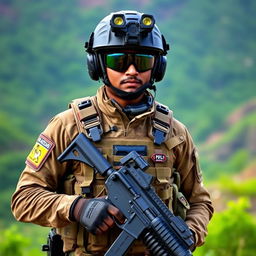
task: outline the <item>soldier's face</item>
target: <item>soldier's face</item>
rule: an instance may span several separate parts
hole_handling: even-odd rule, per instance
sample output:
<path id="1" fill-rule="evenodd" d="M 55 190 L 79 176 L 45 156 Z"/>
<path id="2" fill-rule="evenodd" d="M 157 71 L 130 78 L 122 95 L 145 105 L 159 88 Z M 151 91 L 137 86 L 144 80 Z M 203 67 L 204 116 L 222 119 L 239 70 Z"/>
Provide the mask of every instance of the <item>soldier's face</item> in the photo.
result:
<path id="1" fill-rule="evenodd" d="M 106 70 L 110 83 L 115 87 L 126 92 L 133 92 L 146 83 L 150 81 L 151 74 L 154 63 L 154 56 L 150 55 L 140 54 L 127 54 L 132 56 L 127 57 L 122 59 L 121 53 L 114 53 L 106 62 L 107 66 Z"/>
<path id="2" fill-rule="evenodd" d="M 140 73 L 137 71 L 134 65 L 130 65 L 128 69 L 124 72 L 120 72 L 107 68 L 107 73 L 110 83 L 115 87 L 124 91 L 129 92 L 133 92 L 135 91 L 144 84 L 148 82 L 149 82 L 151 75 L 151 70 L 150 70 Z"/>

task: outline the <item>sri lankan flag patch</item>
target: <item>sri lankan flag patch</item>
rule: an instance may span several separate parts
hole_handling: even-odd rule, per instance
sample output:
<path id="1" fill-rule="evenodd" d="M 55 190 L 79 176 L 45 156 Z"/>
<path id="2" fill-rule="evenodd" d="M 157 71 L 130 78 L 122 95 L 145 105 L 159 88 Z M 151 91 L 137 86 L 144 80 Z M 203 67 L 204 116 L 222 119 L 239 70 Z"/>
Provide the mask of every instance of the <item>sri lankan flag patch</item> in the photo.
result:
<path id="1" fill-rule="evenodd" d="M 38 171 L 44 163 L 51 152 L 55 145 L 56 144 L 44 135 L 42 133 L 37 140 L 35 145 L 28 156 L 26 160 L 26 164 L 33 168 L 34 170 Z"/>

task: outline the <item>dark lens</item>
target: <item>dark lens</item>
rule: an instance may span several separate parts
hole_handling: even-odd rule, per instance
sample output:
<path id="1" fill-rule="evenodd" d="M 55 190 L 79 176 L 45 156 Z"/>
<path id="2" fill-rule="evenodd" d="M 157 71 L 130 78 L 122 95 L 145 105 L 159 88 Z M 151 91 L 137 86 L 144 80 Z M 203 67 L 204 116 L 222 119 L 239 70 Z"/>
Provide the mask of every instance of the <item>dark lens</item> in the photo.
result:
<path id="1" fill-rule="evenodd" d="M 143 54 L 123 53 L 114 53 L 110 54 L 106 54 L 106 66 L 109 68 L 119 72 L 125 72 L 131 64 L 134 64 L 137 71 L 140 72 L 144 72 L 153 68 L 154 64 L 154 57 L 153 55 Z"/>
<path id="2" fill-rule="evenodd" d="M 111 54 L 107 54 L 106 57 L 106 64 L 108 68 L 121 72 L 123 72 L 125 71 L 127 67 L 126 63 L 127 55 L 123 53 L 115 53 Z"/>
<path id="3" fill-rule="evenodd" d="M 154 64 L 154 57 L 153 55 L 141 54 L 135 54 L 134 58 L 134 62 L 137 70 L 139 72 L 144 72 L 153 68 Z"/>

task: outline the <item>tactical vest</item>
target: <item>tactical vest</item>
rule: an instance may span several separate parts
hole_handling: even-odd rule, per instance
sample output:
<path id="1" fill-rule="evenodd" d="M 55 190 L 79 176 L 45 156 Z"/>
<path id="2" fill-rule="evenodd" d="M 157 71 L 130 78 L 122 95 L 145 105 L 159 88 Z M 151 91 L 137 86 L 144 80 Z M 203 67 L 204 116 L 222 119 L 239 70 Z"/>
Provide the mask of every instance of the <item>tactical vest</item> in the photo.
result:
<path id="1" fill-rule="evenodd" d="M 156 110 L 144 138 L 136 138 L 127 136 L 123 137 L 118 137 L 104 136 L 105 131 L 101 122 L 101 115 L 94 96 L 75 100 L 70 105 L 73 111 L 79 132 L 83 132 L 87 137 L 94 141 L 96 146 L 113 166 L 118 169 L 120 166 L 120 159 L 134 149 L 149 162 L 150 167 L 145 171 L 155 177 L 152 185 L 154 186 L 158 195 L 174 213 L 184 218 L 185 210 L 189 208 L 189 204 L 184 197 L 178 190 L 179 186 L 179 174 L 173 168 L 174 161 L 173 148 L 182 143 L 185 139 L 180 136 L 171 137 L 169 136 L 172 131 L 172 111 L 162 104 L 156 103 Z M 63 228 L 56 230 L 61 236 L 64 242 L 64 251 L 73 251 L 78 247 L 81 251 L 85 248 L 82 255 L 92 255 L 92 253 L 100 251 L 105 252 L 115 239 L 120 231 L 116 230 L 112 230 L 107 234 L 99 235 L 95 236 L 87 232 L 82 226 L 77 223 L 73 223 Z M 81 195 L 87 198 L 93 197 L 97 197 L 105 195 L 104 178 L 100 175 L 95 173 L 91 167 L 77 162 L 75 168 L 80 168 L 80 171 L 70 174 L 67 178 L 64 185 L 64 193 L 72 195 L 73 194 Z M 134 244 L 129 253 L 134 254 L 146 251 L 144 245 L 139 241 Z"/>

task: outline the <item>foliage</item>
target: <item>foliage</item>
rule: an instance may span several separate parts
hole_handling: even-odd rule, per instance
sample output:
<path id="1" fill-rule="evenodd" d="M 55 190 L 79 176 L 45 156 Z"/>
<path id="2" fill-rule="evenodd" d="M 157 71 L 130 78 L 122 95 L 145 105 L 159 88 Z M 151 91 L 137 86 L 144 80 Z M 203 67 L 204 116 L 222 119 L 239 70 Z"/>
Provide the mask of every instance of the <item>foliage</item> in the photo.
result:
<path id="1" fill-rule="evenodd" d="M 0 253 L 1 255 L 10 256 L 17 255 L 15 256 L 20 256 L 25 255 L 22 253 L 24 248 L 29 245 L 29 240 L 24 238 L 21 234 L 16 231 L 18 231 L 16 226 L 11 226 L 11 227 L 7 229 L 2 232 L 2 238 L 0 242 Z"/>
<path id="2" fill-rule="evenodd" d="M 217 141 L 217 142 L 212 144 L 205 149 L 207 151 L 218 149 L 222 147 L 226 144 L 230 144 L 234 143 L 235 144 L 239 144 L 240 148 L 244 147 L 249 138 L 246 137 L 247 133 L 251 131 L 253 132 L 256 128 L 256 112 L 252 110 L 252 113 L 248 113 L 250 114 L 244 116 L 242 120 L 240 120 L 232 125 L 224 135 L 221 140 Z M 241 138 L 243 133 L 245 136 L 245 138 Z"/>
<path id="3" fill-rule="evenodd" d="M 238 173 L 247 167 L 251 162 L 255 161 L 255 155 L 256 149 L 255 144 L 254 137 L 256 126 L 256 115 L 255 111 L 251 111 L 253 112 L 245 116 L 240 120 L 232 125 L 231 127 L 227 127 L 225 131 L 222 133 L 222 137 L 215 142 L 206 144 L 201 146 L 200 149 L 202 160 L 201 162 L 203 170 L 205 170 L 205 175 L 207 179 L 217 179 L 224 174 L 234 174 Z"/>
<path id="4" fill-rule="evenodd" d="M 11 217 L 10 208 L 11 194 L 14 192 L 15 188 L 15 184 L 16 184 L 18 180 L 19 172 L 15 172 L 14 170 L 18 170 L 23 166 L 25 165 L 24 160 L 26 156 L 27 153 L 22 152 L 18 151 L 14 151 L 10 154 L 11 153 L 4 153 L 0 155 L 0 186 L 1 190 L 0 205 L 0 219 L 8 220 L 9 221 L 14 219 L 12 218 Z"/>
<path id="5" fill-rule="evenodd" d="M 206 239 L 206 242 L 204 246 L 200 248 L 198 248 L 194 254 L 196 256 L 254 256 L 255 254 L 256 247 L 255 243 L 256 239 L 256 219 L 252 216 L 246 211 L 250 205 L 248 199 L 244 198 L 240 198 L 237 202 L 231 201 L 228 205 L 228 209 L 224 211 L 219 213 L 215 213 L 212 220 L 208 226 L 209 234 Z"/>
<path id="6" fill-rule="evenodd" d="M 202 163 L 203 170 L 205 170 L 204 175 L 206 179 L 211 180 L 217 180 L 224 174 L 228 175 L 228 174 L 232 176 L 233 175 L 238 173 L 244 169 L 250 163 L 249 159 L 250 159 L 248 151 L 244 149 L 240 149 L 235 152 L 227 159 L 222 161 L 214 160 L 206 158 L 202 158 L 201 165 Z"/>
<path id="7" fill-rule="evenodd" d="M 255 37 L 252 34 L 253 25 L 252 10 L 256 8 L 252 1 L 215 1 L 212 7 L 209 1 L 203 1 L 197 0 L 186 2 L 172 13 L 171 8 L 165 11 L 173 14 L 173 18 L 167 19 L 164 25 L 169 28 L 168 41 L 170 41 L 172 46 L 172 50 L 169 55 L 167 79 L 170 85 L 160 91 L 161 99 L 174 108 L 176 115 L 183 120 L 191 129 L 194 136 L 201 141 L 206 138 L 209 133 L 224 126 L 225 118 L 233 109 L 233 105 L 240 104 L 251 98 L 255 95 L 255 88 L 252 87 L 251 81 L 255 79 L 253 70 L 255 49 L 249 41 L 255 41 Z M 194 111 L 186 112 L 187 108 Z"/>
<path id="8" fill-rule="evenodd" d="M 246 1 L 232 0 L 224 1 L 218 0 L 214 2 L 202 0 L 190 1 L 186 0 L 178 1 L 155 0 L 138 2 L 133 0 L 122 2 L 116 0 L 91 3 L 84 0 L 62 1 L 54 6 L 50 0 L 41 2 L 28 0 L 14 1 L 4 1 L 0 7 L 1 17 L 0 29 L 1 33 L 0 47 L 1 51 L 0 76 L 0 108 L 14 122 L 18 122 L 22 130 L 34 135 L 38 133 L 53 114 L 64 109 L 67 103 L 73 98 L 94 93 L 98 85 L 91 81 L 84 69 L 85 57 L 83 46 L 97 22 L 110 11 L 121 9 L 136 9 L 155 14 L 159 27 L 172 47 L 168 55 L 168 66 L 165 78 L 158 86 L 157 98 L 174 109 L 176 116 L 188 125 L 197 141 L 202 141 L 213 131 L 222 127 L 228 114 L 238 105 L 252 98 L 255 94 L 255 74 L 253 70 L 255 55 L 255 32 L 254 12 L 256 5 L 254 1 Z M 0 137 L 0 141 L 5 138 Z"/>
<path id="9" fill-rule="evenodd" d="M 36 226 L 31 226 L 28 223 L 26 227 L 21 224 L 18 225 L 13 225 L 1 231 L 2 236 L 0 242 L 0 255 L 7 256 L 42 256 L 46 254 L 40 251 L 42 243 L 45 243 L 47 236 L 48 228 L 43 229 L 42 227 Z"/>
<path id="10" fill-rule="evenodd" d="M 256 178 L 252 178 L 245 181 L 230 179 L 230 177 L 224 176 L 220 179 L 219 183 L 220 185 L 220 189 L 226 191 L 230 192 L 235 195 L 242 196 L 248 196 L 253 197 L 251 196 L 256 196 Z"/>

